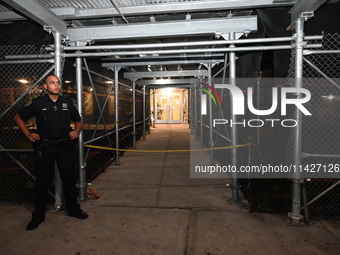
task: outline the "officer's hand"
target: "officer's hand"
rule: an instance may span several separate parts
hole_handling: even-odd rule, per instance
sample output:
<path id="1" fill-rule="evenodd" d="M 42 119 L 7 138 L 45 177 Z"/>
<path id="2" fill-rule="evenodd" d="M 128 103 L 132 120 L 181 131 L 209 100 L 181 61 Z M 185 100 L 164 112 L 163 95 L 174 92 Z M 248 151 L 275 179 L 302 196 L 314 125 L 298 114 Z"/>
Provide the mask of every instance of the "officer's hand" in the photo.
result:
<path id="1" fill-rule="evenodd" d="M 72 130 L 69 134 L 70 139 L 73 140 L 78 138 L 79 134 L 78 132 L 73 130 L 73 132 Z"/>
<path id="2" fill-rule="evenodd" d="M 30 141 L 35 142 L 40 140 L 40 138 L 39 134 L 35 133 L 30 133 L 27 137 Z"/>

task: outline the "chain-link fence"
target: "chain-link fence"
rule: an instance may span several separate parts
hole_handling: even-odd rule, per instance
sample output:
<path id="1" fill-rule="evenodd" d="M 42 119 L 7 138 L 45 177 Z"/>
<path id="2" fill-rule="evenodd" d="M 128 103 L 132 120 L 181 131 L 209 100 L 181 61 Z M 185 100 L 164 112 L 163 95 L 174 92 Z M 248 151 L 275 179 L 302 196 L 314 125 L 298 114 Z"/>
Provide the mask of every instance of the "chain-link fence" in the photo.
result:
<path id="1" fill-rule="evenodd" d="M 340 56 L 339 52 L 340 44 L 338 34 L 329 34 L 324 36 L 322 40 L 308 41 L 310 45 L 322 44 L 322 48 L 313 51 L 306 48 L 304 56 L 303 73 L 303 86 L 311 93 L 312 97 L 309 102 L 302 105 L 311 112 L 312 116 L 303 116 L 302 125 L 302 168 L 305 173 L 304 177 L 306 181 L 304 187 L 306 188 L 308 208 L 310 215 L 317 217 L 339 216 L 340 212 L 339 198 L 338 194 L 340 187 L 339 177 L 340 173 L 340 149 L 338 145 L 340 141 L 340 116 L 339 111 L 340 107 L 340 84 L 338 76 L 340 72 Z M 245 128 L 239 124 L 237 131 L 237 139 L 239 144 L 246 143 L 254 144 L 249 155 L 248 147 L 237 149 L 237 161 L 239 165 L 288 165 L 293 164 L 294 138 L 292 127 L 279 127 L 271 128 L 261 127 L 261 135 L 257 137 L 256 128 Z M 257 178 L 239 179 L 240 189 L 243 194 L 251 204 L 251 211 L 261 210 L 287 212 L 291 211 L 292 199 L 290 191 L 289 177 L 279 179 L 265 179 Z M 269 109 L 272 104 L 272 93 L 267 93 L 267 89 L 271 91 L 275 87 L 294 86 L 295 68 L 295 51 L 292 49 L 292 54 L 288 82 L 286 78 L 263 79 L 260 88 L 260 93 L 254 93 L 254 97 L 260 95 L 261 109 Z M 197 111 L 198 125 L 194 126 L 196 138 L 201 137 L 203 146 L 210 147 L 209 126 L 209 115 L 202 116 L 202 126 L 200 120 L 200 91 L 193 90 L 192 97 L 197 97 L 196 106 Z M 221 109 L 213 108 L 212 114 L 213 118 L 230 120 L 230 95 L 218 90 L 224 100 Z M 216 147 L 230 145 L 231 134 L 230 125 L 215 129 L 223 138 L 213 133 L 213 142 Z M 216 151 L 215 155 L 219 162 L 229 164 L 231 160 L 230 151 Z M 246 87 L 256 80 L 238 79 L 237 85 Z M 270 118 L 279 120 L 280 112 L 276 111 Z M 250 115 L 245 115 L 246 122 L 254 116 Z M 294 106 L 287 104 L 288 113 Z M 294 119 L 294 116 L 287 116 L 287 120 Z M 261 145 L 255 143 L 259 139 Z M 270 100 L 265 100 L 267 95 Z M 221 110 L 224 115 L 219 114 Z M 255 85 L 250 85 L 255 89 Z"/>
<path id="2" fill-rule="evenodd" d="M 303 67 L 303 87 L 309 90 L 311 94 L 311 99 L 304 106 L 311 112 L 312 116 L 303 116 L 302 123 L 302 157 L 301 164 L 305 175 L 306 200 L 308 204 L 308 212 L 313 217 L 334 217 L 340 215 L 340 199 L 339 195 L 340 189 L 339 180 L 340 149 L 339 145 L 340 141 L 340 82 L 339 78 L 340 68 L 340 36 L 337 34 L 328 34 L 323 37 L 322 41 L 309 42 L 312 44 L 321 43 L 323 47 L 315 51 L 305 51 Z M 290 70 L 290 78 L 294 78 L 294 50 Z M 287 152 L 292 152 L 293 144 L 293 139 L 290 139 Z M 289 160 L 291 160 L 293 155 L 288 153 Z"/>
<path id="3" fill-rule="evenodd" d="M 43 77 L 47 74 L 53 73 L 53 61 L 49 62 L 46 58 L 48 52 L 44 46 L 40 48 L 30 45 L 26 46 L 4 46 L 0 47 L 0 59 L 1 63 L 0 74 L 0 124 L 1 128 L 0 137 L 0 145 L 1 149 L 0 158 L 0 201 L 16 201 L 31 200 L 33 195 L 34 182 L 33 171 L 33 162 L 30 142 L 26 138 L 19 130 L 14 123 L 13 118 L 20 108 L 27 104 L 34 98 L 38 96 L 42 93 L 41 84 Z M 27 123 L 30 130 L 35 130 L 35 123 L 34 119 L 30 119 Z M 41 56 L 32 60 L 21 56 L 30 55 Z"/>
<path id="4" fill-rule="evenodd" d="M 33 45 L 24 46 L 0 46 L 0 76 L 0 125 L 1 129 L 0 136 L 0 201 L 9 202 L 33 202 L 34 182 L 34 169 L 32 145 L 16 126 L 13 120 L 14 116 L 20 109 L 34 98 L 45 93 L 41 86 L 46 75 L 54 73 L 54 61 L 45 46 L 38 48 Z M 84 140 L 93 145 L 106 146 L 115 146 L 115 124 L 116 126 L 114 103 L 115 94 L 111 84 L 107 84 L 108 79 L 112 83 L 113 79 L 96 74 L 91 75 L 91 80 L 85 72 L 83 82 L 83 106 Z M 119 131 L 120 148 L 130 147 L 132 143 L 132 91 L 128 85 L 119 83 Z M 112 151 L 89 149 L 86 153 L 86 182 L 90 181 L 103 171 L 108 164 L 114 160 L 115 155 Z M 66 67 L 63 72 L 63 94 L 73 99 L 76 105 L 75 69 L 71 60 L 68 59 L 61 64 Z M 143 102 L 142 93 L 139 89 L 136 93 L 136 136 L 138 140 L 143 134 L 143 117 L 142 108 Z M 34 118 L 26 121 L 28 126 L 33 132 L 36 127 Z M 54 185 L 52 181 L 50 192 L 51 203 L 54 201 Z M 97 66 L 97 71 L 101 72 L 102 68 Z M 150 100 L 147 94 L 147 105 Z"/>
<path id="5" fill-rule="evenodd" d="M 86 144 L 105 147 L 116 147 L 115 129 L 115 125 L 119 125 L 119 148 L 129 148 L 133 143 L 133 116 L 132 89 L 125 84 L 120 83 L 119 91 L 119 122 L 116 121 L 115 114 L 114 100 L 115 96 L 111 86 L 103 86 L 104 80 L 102 83 L 95 86 L 93 90 L 87 89 L 84 98 L 84 132 L 84 140 Z M 115 160 L 115 151 L 89 148 L 85 148 L 86 174 L 87 182 L 91 181 L 102 172 L 103 172 L 107 165 Z M 143 95 L 140 90 L 136 90 L 136 99 L 135 97 L 136 107 L 135 111 L 136 117 L 136 138 L 138 139 L 143 136 Z M 149 92 L 146 96 L 146 104 L 149 105 Z M 84 88 L 88 87 L 85 80 Z M 97 101 L 98 105 L 95 103 Z"/>

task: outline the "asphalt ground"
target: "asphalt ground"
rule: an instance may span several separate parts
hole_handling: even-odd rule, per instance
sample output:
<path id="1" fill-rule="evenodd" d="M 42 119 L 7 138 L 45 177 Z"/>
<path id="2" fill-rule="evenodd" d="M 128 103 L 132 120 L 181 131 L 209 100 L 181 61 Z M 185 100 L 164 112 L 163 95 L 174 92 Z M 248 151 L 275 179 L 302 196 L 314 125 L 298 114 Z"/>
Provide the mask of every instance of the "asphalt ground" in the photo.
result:
<path id="1" fill-rule="evenodd" d="M 207 179 L 189 178 L 190 152 L 154 153 L 128 151 L 120 159 L 120 165 L 111 165 L 91 183 L 91 187 L 100 194 L 99 198 L 81 202 L 82 209 L 89 214 L 89 218 L 84 220 L 68 217 L 64 211 L 52 212 L 52 204 L 47 213 L 46 220 L 36 229 L 30 232 L 25 229 L 31 218 L 32 204 L 18 204 L 1 203 L 0 210 L 0 255 L 52 254 L 64 255 L 85 254 L 119 254 L 123 255 L 136 254 L 150 255 L 155 254 L 164 255 L 177 254 L 184 255 L 269 254 L 340 254 L 340 221 L 336 220 L 313 221 L 310 226 L 303 223 L 291 223 L 287 215 L 271 213 L 250 213 L 248 202 L 231 203 L 230 179 Z M 189 149 L 190 133 L 187 124 L 158 124 L 145 139 L 137 142 L 137 150 L 164 150 Z"/>

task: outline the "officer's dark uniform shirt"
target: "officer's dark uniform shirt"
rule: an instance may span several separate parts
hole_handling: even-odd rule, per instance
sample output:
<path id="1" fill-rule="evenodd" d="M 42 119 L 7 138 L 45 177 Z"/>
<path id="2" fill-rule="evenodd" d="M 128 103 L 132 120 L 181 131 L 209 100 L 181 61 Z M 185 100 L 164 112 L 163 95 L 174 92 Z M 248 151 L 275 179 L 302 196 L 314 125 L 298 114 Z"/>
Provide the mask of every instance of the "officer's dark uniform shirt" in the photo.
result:
<path id="1" fill-rule="evenodd" d="M 61 139 L 68 138 L 69 132 L 73 129 L 70 127 L 71 121 L 76 122 L 82 121 L 77 109 L 74 105 L 73 101 L 67 97 L 59 96 L 58 100 L 54 102 L 50 99 L 48 95 L 46 95 L 33 99 L 31 104 L 23 108 L 19 113 L 20 117 L 25 120 L 33 116 L 37 117 L 36 118 L 37 132 L 42 139 Z"/>

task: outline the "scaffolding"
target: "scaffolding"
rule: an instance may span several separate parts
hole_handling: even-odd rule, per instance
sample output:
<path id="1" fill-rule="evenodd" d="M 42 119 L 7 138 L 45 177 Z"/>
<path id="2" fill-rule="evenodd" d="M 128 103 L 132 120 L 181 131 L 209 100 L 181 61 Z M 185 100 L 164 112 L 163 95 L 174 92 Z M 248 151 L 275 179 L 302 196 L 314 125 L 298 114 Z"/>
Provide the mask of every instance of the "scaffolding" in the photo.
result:
<path id="1" fill-rule="evenodd" d="M 17 171 L 22 171 L 27 177 L 20 185 L 32 187 L 32 163 L 29 159 L 30 151 L 27 144 L 23 144 L 22 137 L 12 122 L 13 113 L 42 92 L 39 85 L 44 76 L 52 72 L 60 77 L 67 59 L 75 58 L 76 82 L 76 91 L 64 90 L 64 93 L 73 95 L 84 123 L 93 133 L 85 131 L 79 136 L 78 171 L 79 199 L 85 200 L 87 183 L 96 176 L 98 172 L 89 175 L 88 169 L 95 154 L 100 151 L 85 150 L 83 145 L 94 144 L 115 148 L 114 152 L 105 152 L 104 159 L 100 161 L 102 171 L 106 164 L 113 162 L 119 166 L 120 149 L 131 146 L 136 149 L 136 140 L 141 138 L 145 139 L 150 127 L 150 92 L 156 85 L 167 86 L 173 81 L 164 81 L 160 84 L 154 84 L 151 79 L 145 84 L 139 79 L 162 77 L 195 77 L 190 79 L 181 79 L 171 85 L 190 88 L 190 126 L 192 134 L 200 141 L 202 147 L 210 148 L 210 164 L 221 158 L 214 149 L 218 146 L 232 146 L 230 153 L 230 165 L 237 168 L 241 165 L 240 160 L 247 163 L 251 150 L 247 151 L 235 147 L 246 141 L 239 139 L 242 135 L 236 125 L 220 130 L 214 128 L 214 119 L 229 119 L 234 123 L 238 122 L 237 115 L 232 114 L 235 110 L 235 103 L 230 95 L 226 96 L 223 87 L 220 91 L 224 105 L 214 106 L 213 97 L 207 98 L 202 91 L 207 84 L 212 88 L 217 84 L 239 85 L 236 75 L 237 52 L 253 51 L 294 50 L 292 61 L 294 66 L 290 82 L 294 88 L 300 89 L 304 87 L 303 60 L 329 82 L 337 88 L 339 83 L 328 76 L 324 77 L 324 71 L 313 67 L 311 62 L 302 56 L 325 52 L 318 51 L 324 44 L 320 42 L 324 36 L 304 36 L 303 23 L 310 17 L 310 12 L 302 13 L 292 23 L 295 30 L 293 37 L 245 39 L 239 39 L 242 35 L 256 29 L 256 19 L 245 18 L 244 26 L 235 31 L 235 26 L 229 24 L 226 32 L 220 35 L 226 40 L 220 41 L 169 43 L 122 45 L 85 46 L 80 29 L 72 31 L 71 36 L 75 41 L 73 46 L 64 45 L 64 39 L 59 32 L 51 29 L 55 40 L 55 45 L 32 50 L 30 46 L 20 48 L 1 47 L 1 66 L 8 69 L 8 80 L 12 80 L 15 84 L 3 84 L 1 89 L 5 91 L 1 115 L 2 133 L 1 155 L 4 168 L 3 174 L 8 175 L 15 161 Z M 171 61 L 163 60 L 138 63 L 134 62 L 104 63 L 100 66 L 108 68 L 114 73 L 108 77 L 91 70 L 87 62 L 88 57 L 109 57 L 115 55 L 153 54 L 225 54 L 222 82 L 212 76 L 212 67 L 221 61 L 220 59 L 192 60 L 192 63 L 201 63 L 207 70 L 200 70 L 145 72 L 136 72 L 124 73 L 124 78 L 131 80 L 130 84 L 119 83 L 119 71 L 126 66 L 163 64 L 181 64 L 181 61 Z M 299 125 L 294 126 L 291 138 L 291 164 L 298 166 L 305 164 L 305 158 L 317 157 L 330 158 L 325 156 L 314 156 L 312 151 L 303 151 L 303 134 L 302 125 L 305 121 L 298 106 L 294 108 L 292 117 Z M 302 208 L 306 212 L 306 206 L 301 205 L 301 195 L 306 185 L 304 177 L 297 171 L 292 178 L 292 208 L 289 216 L 294 221 L 303 221 Z M 240 176 L 236 173 L 231 173 L 232 185 L 232 203 L 240 203 Z M 96 108 L 96 114 L 88 114 L 89 109 L 84 109 L 84 96 L 86 92 L 92 103 Z M 31 79 L 30 84 L 18 84 L 16 78 L 24 75 L 26 71 Z M 96 85 L 93 76 L 110 81 L 112 85 L 100 86 Z M 91 93 L 84 91 L 84 72 L 88 75 Z M 55 207 L 59 206 L 61 197 L 56 180 Z M 247 44 L 265 44 L 274 42 L 283 44 L 264 46 L 247 46 Z M 220 44 L 226 47 L 208 48 L 197 48 L 205 45 L 215 46 Z M 335 189 L 338 182 L 331 181 L 332 186 L 327 187 L 327 191 Z M 202 102 L 206 102 L 207 115 L 202 113 Z M 129 109 L 129 121 L 121 121 L 127 116 L 126 109 Z M 11 202 L 10 195 L 4 194 L 3 199 Z M 331 48 L 331 53 L 339 54 L 339 49 Z M 133 102 L 124 105 L 122 98 Z M 297 92 L 297 99 L 302 99 L 302 93 Z M 11 185 L 9 181 L 1 184 L 3 186 Z M 105 39 L 101 33 L 97 39 Z M 94 118 L 87 123 L 89 115 Z M 35 122 L 30 120 L 32 130 Z M 257 146 L 261 140 L 258 133 Z M 222 22 L 214 21 L 214 26 Z M 227 82 L 226 77 L 227 70 L 229 75 Z M 256 82 L 259 86 L 259 79 L 255 78 Z M 339 153 L 334 151 L 333 157 Z M 196 48 L 190 50 L 188 46 Z"/>

